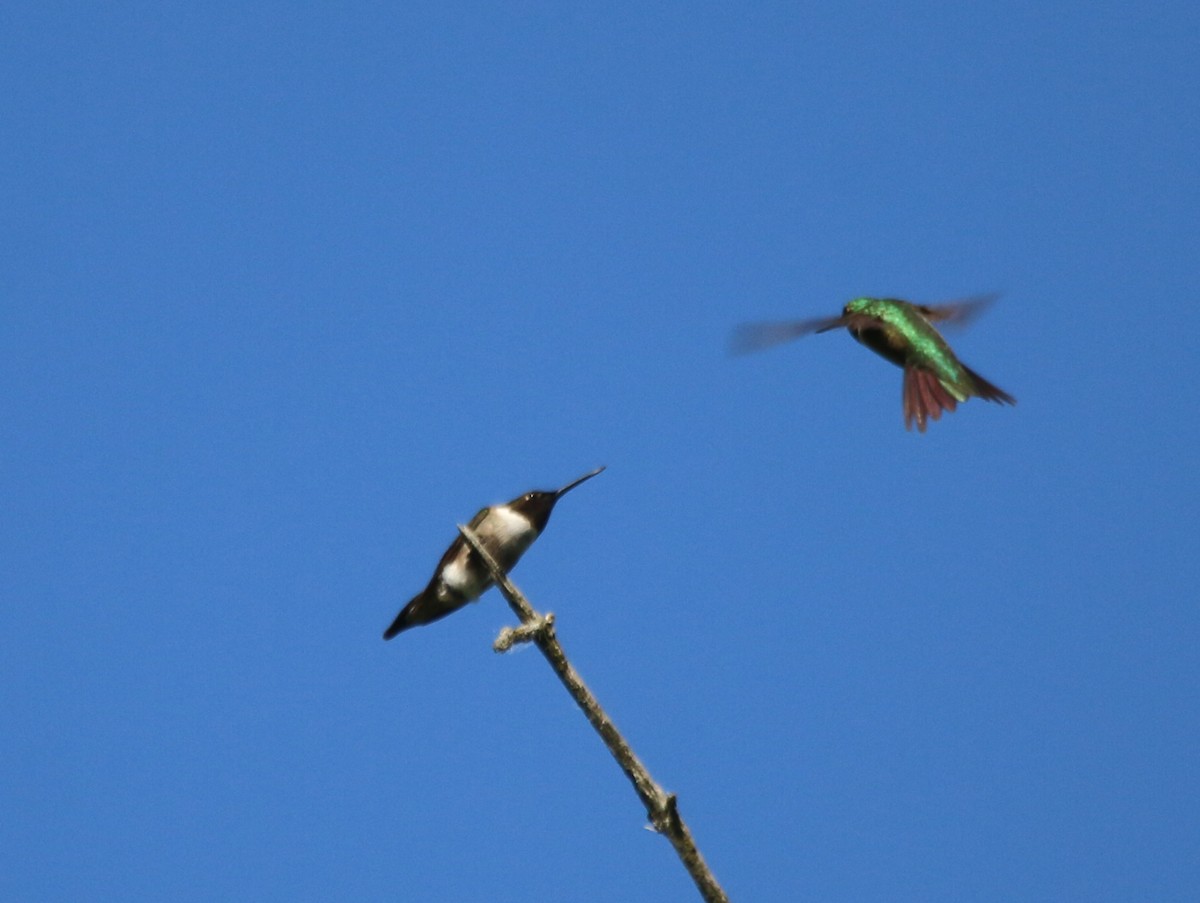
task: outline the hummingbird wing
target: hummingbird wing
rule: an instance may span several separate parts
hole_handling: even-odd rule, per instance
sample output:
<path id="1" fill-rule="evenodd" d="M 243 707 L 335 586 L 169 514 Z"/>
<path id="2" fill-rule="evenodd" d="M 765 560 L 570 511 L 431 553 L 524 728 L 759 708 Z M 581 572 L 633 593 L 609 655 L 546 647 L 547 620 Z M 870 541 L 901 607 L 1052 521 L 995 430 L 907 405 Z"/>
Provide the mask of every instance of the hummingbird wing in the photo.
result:
<path id="1" fill-rule="evenodd" d="M 937 305 L 912 304 L 914 308 L 929 322 L 947 326 L 960 327 L 970 323 L 1000 296 L 995 293 L 970 296 Z"/>
<path id="2" fill-rule="evenodd" d="M 786 321 L 753 322 L 739 325 L 732 333 L 729 346 L 731 354 L 739 355 L 762 350 L 814 333 L 820 333 L 847 326 L 849 321 L 844 315 L 839 317 Z"/>
<path id="3" fill-rule="evenodd" d="M 456 533 L 454 540 L 440 560 L 435 575 L 440 574 L 444 567 L 456 558 L 467 543 L 461 533 Z M 472 532 L 476 531 L 482 523 L 490 509 L 488 506 L 480 509 L 467 525 Z M 473 550 L 469 553 L 471 557 L 476 557 Z"/>
<path id="4" fill-rule="evenodd" d="M 438 589 L 439 578 L 443 573 L 445 568 L 460 555 L 466 543 L 462 534 L 458 533 L 440 560 L 433 576 L 424 590 L 411 599 L 402 609 L 384 633 L 383 638 L 388 641 L 401 632 L 410 628 L 437 620 L 453 612 L 466 601 L 448 605 L 439 598 Z M 486 517 L 489 508 L 485 507 L 474 516 L 468 525 L 473 531 L 477 529 Z"/>

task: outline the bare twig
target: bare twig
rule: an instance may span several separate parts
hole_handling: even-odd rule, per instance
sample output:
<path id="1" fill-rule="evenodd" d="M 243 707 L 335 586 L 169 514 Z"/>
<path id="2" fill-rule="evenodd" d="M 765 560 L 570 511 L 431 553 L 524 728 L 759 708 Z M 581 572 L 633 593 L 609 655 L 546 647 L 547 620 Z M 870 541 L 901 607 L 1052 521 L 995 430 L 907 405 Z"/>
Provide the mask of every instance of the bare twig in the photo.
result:
<path id="1" fill-rule="evenodd" d="M 654 780 L 570 663 L 557 638 L 552 614 L 540 615 L 511 581 L 469 528 L 459 524 L 458 529 L 470 546 L 489 568 L 495 582 L 522 623 L 518 628 L 505 628 L 494 643 L 496 652 L 508 651 L 515 643 L 533 642 L 541 651 L 560 680 L 574 699 L 629 779 L 647 811 L 651 826 L 670 841 L 706 903 L 728 903 L 728 898 L 704 860 L 678 810 L 676 795 L 665 792 Z"/>

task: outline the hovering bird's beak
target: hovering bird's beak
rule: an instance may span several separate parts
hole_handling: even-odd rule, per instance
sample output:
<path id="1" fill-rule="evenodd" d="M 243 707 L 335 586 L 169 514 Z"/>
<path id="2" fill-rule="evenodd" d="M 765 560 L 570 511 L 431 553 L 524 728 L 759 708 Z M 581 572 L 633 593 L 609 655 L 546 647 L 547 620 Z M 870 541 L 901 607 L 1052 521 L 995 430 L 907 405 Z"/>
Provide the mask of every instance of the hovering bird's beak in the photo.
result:
<path id="1" fill-rule="evenodd" d="M 555 494 L 557 499 L 559 497 L 605 470 L 605 466 L 602 466 L 573 481 L 557 491 Z"/>
<path id="2" fill-rule="evenodd" d="M 848 326 L 850 322 L 850 318 L 844 315 L 828 322 L 820 326 L 813 331 L 819 334 Z"/>

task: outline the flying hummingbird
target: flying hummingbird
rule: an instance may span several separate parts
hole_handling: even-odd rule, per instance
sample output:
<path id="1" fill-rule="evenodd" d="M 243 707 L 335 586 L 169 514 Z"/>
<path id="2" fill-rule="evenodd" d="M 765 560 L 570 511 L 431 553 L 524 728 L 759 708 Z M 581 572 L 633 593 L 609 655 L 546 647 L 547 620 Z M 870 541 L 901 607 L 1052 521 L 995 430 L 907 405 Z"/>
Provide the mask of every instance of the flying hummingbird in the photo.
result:
<path id="1" fill-rule="evenodd" d="M 973 297 L 942 305 L 921 305 L 897 299 L 861 297 L 848 302 L 839 317 L 793 321 L 744 324 L 735 331 L 732 343 L 733 353 L 743 353 L 762 349 L 812 333 L 820 333 L 844 327 L 857 341 L 904 370 L 902 398 L 905 425 L 910 431 L 914 420 L 920 432 L 926 431 L 927 419 L 939 420 L 943 410 L 954 411 L 957 404 L 973 396 L 1004 404 L 1016 404 L 1014 398 L 976 373 L 960 361 L 935 327 L 935 323 L 963 325 L 995 299 L 994 295 Z"/>
<path id="2" fill-rule="evenodd" d="M 506 574 L 513 567 L 546 526 L 555 505 L 564 494 L 603 471 L 605 467 L 600 467 L 556 490 L 528 492 L 507 503 L 483 508 L 470 520 L 469 527 Z M 432 578 L 424 590 L 407 603 L 382 636 L 386 640 L 411 627 L 430 623 L 452 613 L 480 596 L 493 582 L 488 567 L 459 534 L 442 557 Z"/>

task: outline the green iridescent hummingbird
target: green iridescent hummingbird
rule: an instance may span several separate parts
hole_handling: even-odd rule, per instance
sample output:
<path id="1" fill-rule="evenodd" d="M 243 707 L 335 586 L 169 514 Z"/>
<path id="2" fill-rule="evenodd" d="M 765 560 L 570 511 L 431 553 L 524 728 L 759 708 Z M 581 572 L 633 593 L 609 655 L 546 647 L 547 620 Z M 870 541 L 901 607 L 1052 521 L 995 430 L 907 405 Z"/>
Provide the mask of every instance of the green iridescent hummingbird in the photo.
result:
<path id="1" fill-rule="evenodd" d="M 957 405 L 973 396 L 1012 406 L 1016 400 L 962 363 L 933 324 L 960 325 L 970 320 L 995 299 L 994 295 L 967 298 L 942 305 L 922 305 L 898 299 L 861 297 L 847 303 L 840 317 L 744 324 L 733 334 L 732 349 L 736 354 L 756 351 L 812 333 L 820 333 L 845 327 L 857 341 L 904 370 L 902 401 L 906 429 L 911 430 L 914 421 L 919 431 L 925 432 L 928 419 L 938 420 L 943 411 L 954 411 Z"/>

